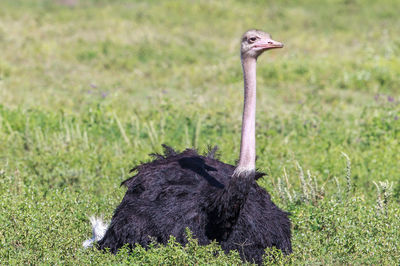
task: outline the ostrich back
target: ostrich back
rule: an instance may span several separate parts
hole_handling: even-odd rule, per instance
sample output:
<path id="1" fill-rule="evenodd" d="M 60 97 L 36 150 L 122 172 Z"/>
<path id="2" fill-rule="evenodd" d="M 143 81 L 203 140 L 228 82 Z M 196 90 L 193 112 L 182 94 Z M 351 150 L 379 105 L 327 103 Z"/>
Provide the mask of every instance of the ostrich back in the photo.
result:
<path id="1" fill-rule="evenodd" d="M 98 243 L 100 249 L 109 248 L 111 252 L 116 253 L 125 243 L 132 247 L 139 244 L 145 247 L 152 241 L 165 244 L 171 235 L 175 236 L 178 242 L 183 244 L 187 242 L 184 229 L 189 228 L 202 246 L 207 244 L 216 239 L 225 251 L 236 249 L 244 260 L 261 263 L 265 248 L 274 246 L 280 249 L 285 253 L 291 252 L 290 231 L 290 223 L 287 213 L 282 211 L 272 202 L 268 193 L 255 182 L 254 177 L 241 179 L 247 184 L 239 184 L 239 188 L 246 185 L 250 187 L 246 193 L 236 192 L 242 203 L 227 207 L 231 218 L 224 220 L 225 216 L 220 213 L 225 200 L 223 192 L 231 180 L 235 167 L 221 162 L 214 158 L 215 149 L 207 155 L 201 156 L 195 150 L 189 149 L 181 153 L 177 153 L 170 148 L 165 146 L 165 155 L 155 154 L 156 159 L 151 162 L 142 164 L 134 168 L 137 174 L 122 183 L 128 188 L 123 200 L 116 209 L 108 229 L 103 239 Z M 256 178 L 261 177 L 263 173 L 256 173 Z"/>

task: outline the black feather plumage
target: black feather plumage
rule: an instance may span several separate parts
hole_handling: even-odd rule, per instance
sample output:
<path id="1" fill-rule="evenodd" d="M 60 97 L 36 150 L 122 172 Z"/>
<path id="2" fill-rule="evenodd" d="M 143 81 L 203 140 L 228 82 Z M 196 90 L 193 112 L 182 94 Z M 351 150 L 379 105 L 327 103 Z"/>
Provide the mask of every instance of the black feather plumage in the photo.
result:
<path id="1" fill-rule="evenodd" d="M 137 171 L 136 175 L 122 182 L 128 189 L 121 203 L 116 209 L 108 229 L 103 239 L 98 242 L 98 247 L 102 249 L 109 248 L 111 252 L 116 253 L 125 243 L 132 247 L 139 244 L 145 247 L 154 239 L 159 243 L 166 244 L 171 234 L 175 236 L 178 242 L 186 244 L 185 229 L 189 228 L 202 246 L 208 244 L 213 240 L 217 240 L 225 251 L 237 249 L 242 259 L 260 264 L 265 248 L 274 246 L 286 253 L 292 252 L 290 222 L 287 213 L 281 210 L 272 202 L 269 194 L 255 182 L 255 178 L 262 177 L 262 173 L 249 173 L 239 176 L 233 176 L 235 167 L 214 159 L 217 149 L 210 149 L 207 156 L 201 156 L 195 150 L 191 149 L 178 153 L 168 146 L 164 146 L 164 155 L 156 154 L 152 162 L 142 164 L 132 169 Z"/>

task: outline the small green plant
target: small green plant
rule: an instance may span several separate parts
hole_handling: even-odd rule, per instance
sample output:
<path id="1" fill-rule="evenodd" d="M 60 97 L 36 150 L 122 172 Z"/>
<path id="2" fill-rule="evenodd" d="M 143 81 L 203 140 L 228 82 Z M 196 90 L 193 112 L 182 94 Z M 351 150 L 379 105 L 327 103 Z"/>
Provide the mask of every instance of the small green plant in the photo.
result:
<path id="1" fill-rule="evenodd" d="M 296 191 L 293 189 L 291 189 L 291 185 L 285 168 L 283 169 L 284 173 L 283 178 L 278 178 L 277 189 L 279 195 L 281 199 L 288 203 L 300 203 L 317 204 L 318 201 L 324 198 L 325 192 L 324 187 L 319 185 L 316 176 L 312 176 L 311 171 L 307 169 L 307 175 L 305 176 L 302 168 L 298 162 L 295 162 L 299 172 L 298 178 L 299 177 L 301 188 L 301 192 Z"/>
<path id="2" fill-rule="evenodd" d="M 352 188 L 351 173 L 351 161 L 349 157 L 346 153 L 342 152 L 341 153 L 346 160 L 346 172 L 345 176 L 346 182 L 346 193 L 349 195 L 350 192 L 352 192 Z"/>
<path id="3" fill-rule="evenodd" d="M 392 196 L 393 192 L 393 182 L 390 182 L 387 180 L 383 181 L 378 181 L 378 183 L 377 184 L 374 180 L 373 182 L 376 187 L 377 191 L 377 196 L 376 207 L 379 214 L 382 214 L 387 215 L 388 204 Z"/>
<path id="4" fill-rule="evenodd" d="M 277 249 L 276 247 L 271 247 L 273 248 L 268 248 L 265 250 L 265 254 L 263 257 L 264 266 L 265 265 L 287 265 L 291 262 L 292 256 L 283 254 L 281 250 Z"/>

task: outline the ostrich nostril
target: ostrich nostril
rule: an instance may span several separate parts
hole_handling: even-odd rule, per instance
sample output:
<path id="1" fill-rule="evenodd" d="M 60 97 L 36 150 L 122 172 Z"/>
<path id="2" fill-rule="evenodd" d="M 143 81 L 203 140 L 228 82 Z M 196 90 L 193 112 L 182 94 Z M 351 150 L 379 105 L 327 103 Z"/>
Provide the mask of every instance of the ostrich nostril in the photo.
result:
<path id="1" fill-rule="evenodd" d="M 273 44 L 273 42 L 269 41 L 268 40 L 268 44 Z"/>

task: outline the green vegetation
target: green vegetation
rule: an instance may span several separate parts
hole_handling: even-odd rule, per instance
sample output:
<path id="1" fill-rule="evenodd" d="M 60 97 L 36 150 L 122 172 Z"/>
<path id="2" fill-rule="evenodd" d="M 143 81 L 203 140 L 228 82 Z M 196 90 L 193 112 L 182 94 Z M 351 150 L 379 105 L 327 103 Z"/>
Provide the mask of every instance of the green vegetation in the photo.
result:
<path id="1" fill-rule="evenodd" d="M 129 256 L 125 250 L 116 256 L 94 250 L 82 250 L 82 242 L 91 236 L 88 215 L 103 214 L 108 221 L 125 191 L 118 184 L 129 176 L 129 168 L 150 158 L 149 153 L 161 151 L 162 142 L 179 149 L 196 146 L 202 152 L 210 145 L 219 145 L 222 160 L 233 164 L 238 157 L 242 98 L 242 77 L 239 56 L 239 36 L 248 28 L 259 28 L 270 32 L 275 39 L 285 43 L 285 49 L 271 51 L 261 57 L 258 64 L 257 167 L 269 174 L 258 183 L 267 189 L 279 206 L 292 213 L 294 254 L 290 256 L 266 256 L 266 262 L 301 264 L 397 264 L 400 260 L 400 171 L 400 38 L 399 1 L 346 0 L 264 1 L 177 1 L 80 0 L 76 6 L 65 5 L 68 1 L 0 0 L 0 264 L 126 264 L 241 264 L 237 253 L 224 255 L 216 243 L 200 248 L 193 239 L 183 248 L 172 239 L 167 247 L 138 248 Z"/>

